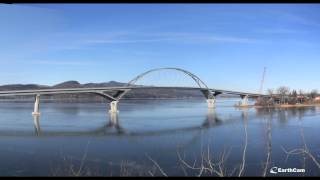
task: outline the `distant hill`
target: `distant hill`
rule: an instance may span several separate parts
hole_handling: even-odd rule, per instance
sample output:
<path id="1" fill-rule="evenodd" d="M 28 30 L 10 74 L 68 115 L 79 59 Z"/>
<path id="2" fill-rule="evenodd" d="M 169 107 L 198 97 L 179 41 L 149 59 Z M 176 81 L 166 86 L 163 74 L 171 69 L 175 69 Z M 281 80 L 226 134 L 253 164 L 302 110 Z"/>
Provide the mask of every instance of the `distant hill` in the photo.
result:
<path id="1" fill-rule="evenodd" d="M 81 88 L 100 87 L 121 86 L 123 86 L 127 84 L 114 81 L 107 82 L 101 83 L 91 83 L 81 84 L 77 81 L 71 80 L 72 81 L 67 81 L 51 86 L 44 85 L 30 84 L 19 84 L 1 85 L 0 87 L 0 91 L 17 90 L 24 90 L 43 89 L 54 89 L 73 88 Z"/>
<path id="2" fill-rule="evenodd" d="M 116 82 L 117 81 L 112 81 L 101 83 L 91 83 L 81 84 L 77 81 L 68 81 L 52 86 L 52 88 L 82 88 L 99 87 L 105 87 L 118 86 L 122 86 L 126 85 L 126 83 Z"/>
<path id="3" fill-rule="evenodd" d="M 11 85 L 4 85 L 0 86 L 0 90 L 2 91 L 17 90 L 22 90 L 37 89 L 47 89 L 51 87 L 49 86 L 42 85 L 32 84 L 13 84 Z"/>
<path id="4" fill-rule="evenodd" d="M 82 85 L 77 81 L 68 81 L 58 84 L 55 85 L 51 87 L 54 88 L 56 88 L 54 89 L 59 88 L 81 88 Z"/>

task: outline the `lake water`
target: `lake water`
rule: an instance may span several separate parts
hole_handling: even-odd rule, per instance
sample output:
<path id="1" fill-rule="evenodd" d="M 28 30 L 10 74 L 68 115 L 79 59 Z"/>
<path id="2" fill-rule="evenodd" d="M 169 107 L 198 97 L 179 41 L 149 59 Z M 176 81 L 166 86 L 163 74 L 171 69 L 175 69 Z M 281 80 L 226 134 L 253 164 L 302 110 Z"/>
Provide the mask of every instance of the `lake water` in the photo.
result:
<path id="1" fill-rule="evenodd" d="M 86 176 L 160 176 L 164 175 L 173 176 L 219 176 L 219 164 L 224 176 L 238 176 L 242 168 L 241 176 L 262 176 L 265 170 L 265 176 L 320 176 L 320 170 L 315 161 L 320 161 L 320 143 L 318 139 L 320 126 L 320 107 L 291 108 L 275 109 L 236 108 L 232 105 L 237 103 L 239 99 L 217 99 L 215 110 L 208 110 L 205 99 L 191 100 L 130 100 L 120 102 L 118 115 L 108 113 L 108 104 L 100 103 L 40 103 L 41 117 L 32 117 L 33 103 L 20 103 L 0 102 L 0 176 L 71 176 L 75 175 Z M 305 169 L 305 173 L 293 172 L 289 173 L 279 172 L 275 174 L 269 172 L 271 167 Z M 300 150 L 306 146 L 310 153 L 307 154 Z M 296 150 L 290 155 L 284 151 Z M 201 170 L 201 163 L 205 169 Z"/>

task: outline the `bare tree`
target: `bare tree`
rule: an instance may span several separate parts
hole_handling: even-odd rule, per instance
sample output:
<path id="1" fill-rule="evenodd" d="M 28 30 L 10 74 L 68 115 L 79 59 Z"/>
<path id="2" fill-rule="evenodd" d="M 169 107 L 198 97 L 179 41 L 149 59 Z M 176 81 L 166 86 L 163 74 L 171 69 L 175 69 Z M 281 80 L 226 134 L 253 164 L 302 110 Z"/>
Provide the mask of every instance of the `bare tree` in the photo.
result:
<path id="1" fill-rule="evenodd" d="M 297 96 L 298 95 L 296 90 L 292 90 L 291 95 L 292 97 L 296 98 Z"/>
<path id="2" fill-rule="evenodd" d="M 302 91 L 300 88 L 299 93 L 299 95 L 302 96 L 304 95 L 303 89 Z"/>
<path id="3" fill-rule="evenodd" d="M 270 94 L 271 98 L 274 94 L 274 90 L 272 89 L 268 89 L 267 92 L 269 96 Z"/>
<path id="4" fill-rule="evenodd" d="M 277 93 L 280 95 L 281 99 L 281 102 L 285 102 L 284 101 L 285 96 L 289 94 L 290 90 L 290 88 L 285 86 L 281 86 L 277 89 Z"/>
<path id="5" fill-rule="evenodd" d="M 318 94 L 318 93 L 317 89 L 313 89 L 310 93 L 310 97 L 313 98 L 315 98 Z"/>
<path id="6" fill-rule="evenodd" d="M 300 89 L 299 92 L 299 97 L 300 95 L 299 99 L 299 103 L 302 103 L 303 102 L 302 98 L 304 97 L 304 93 L 302 89 Z"/>
<path id="7" fill-rule="evenodd" d="M 290 94 L 289 103 L 290 104 L 296 104 L 297 102 L 297 97 L 298 95 L 296 90 L 294 89 L 293 89 Z"/>

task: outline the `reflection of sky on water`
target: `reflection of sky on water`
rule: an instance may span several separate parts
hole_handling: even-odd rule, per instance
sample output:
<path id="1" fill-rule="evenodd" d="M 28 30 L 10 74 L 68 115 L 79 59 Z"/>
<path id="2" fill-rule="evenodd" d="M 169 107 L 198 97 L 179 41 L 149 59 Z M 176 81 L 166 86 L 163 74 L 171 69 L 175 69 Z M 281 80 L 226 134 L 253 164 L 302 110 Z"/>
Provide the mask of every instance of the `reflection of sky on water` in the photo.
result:
<path id="1" fill-rule="evenodd" d="M 266 118 L 276 119 L 277 125 L 282 126 L 294 125 L 297 120 L 312 119 L 304 124 L 311 127 L 318 123 L 312 120 L 314 116 L 318 115 L 320 112 L 318 107 L 291 108 L 281 109 L 240 109 L 233 106 L 239 99 L 219 99 L 217 106 L 214 110 L 208 110 L 205 101 L 192 99 L 190 100 L 161 100 L 149 101 L 138 100 L 121 102 L 119 107 L 120 113 L 116 116 L 118 124 L 117 127 L 133 134 L 137 134 L 145 132 L 166 132 L 184 130 L 193 130 L 213 127 L 222 124 L 235 124 L 242 118 L 244 113 L 248 114 L 249 119 Z M 101 103 L 89 103 L 85 104 L 69 103 L 41 103 L 41 116 L 39 120 L 39 124 L 44 132 L 56 132 L 57 136 L 61 132 L 70 133 L 76 135 L 78 130 L 80 133 L 87 132 L 92 135 L 104 132 L 106 134 L 113 126 L 109 126 L 112 121 L 112 117 L 107 111 L 108 105 Z M 7 131 L 14 132 L 18 135 L 20 130 L 23 132 L 34 132 L 31 121 L 32 117 L 30 111 L 32 107 L 32 103 L 0 103 L 0 110 L 2 116 L 0 120 L 2 125 L 0 131 Z M 218 105 L 223 103 L 223 107 Z M 116 134 L 117 131 L 112 131 Z"/>
<path id="2" fill-rule="evenodd" d="M 198 129 L 205 128 L 209 125 L 216 122 L 210 122 L 214 119 L 220 121 L 237 118 L 230 113 L 234 109 L 230 105 L 229 110 L 224 108 L 221 109 L 217 108 L 213 111 L 208 111 L 205 101 L 193 100 L 179 101 L 163 100 L 161 101 L 145 101 L 145 103 L 125 101 L 120 104 L 120 112 L 117 118 L 121 118 L 120 123 L 122 128 L 128 129 L 132 132 L 155 131 L 166 131 L 184 129 Z M 108 129 L 111 119 L 110 115 L 107 112 L 107 105 L 99 103 L 78 104 L 72 103 L 41 103 L 41 115 L 38 120 L 41 127 L 46 132 L 54 131 L 67 132 L 85 131 L 92 132 L 98 131 L 104 128 Z M 33 107 L 31 103 L 2 103 L 0 106 L 4 107 L 1 120 L 2 126 L 2 130 L 11 130 L 16 132 L 23 131 L 29 131 L 33 128 L 30 123 L 30 110 L 29 106 Z M 186 102 L 188 110 L 186 112 Z M 233 101 L 227 101 L 227 103 Z"/>
<path id="3" fill-rule="evenodd" d="M 146 160 L 146 153 L 155 159 L 169 172 L 176 174 L 183 173 L 175 169 L 177 158 L 176 149 L 190 155 L 186 158 L 191 161 L 198 154 L 209 144 L 212 150 L 218 153 L 225 149 L 231 148 L 229 164 L 241 161 L 241 152 L 244 134 L 244 125 L 246 124 L 248 131 L 248 153 L 247 158 L 248 164 L 247 173 L 255 174 L 254 170 L 249 171 L 249 167 L 261 167 L 261 161 L 265 159 L 266 146 L 272 144 L 272 160 L 275 165 L 289 166 L 283 161 L 285 157 L 281 147 L 292 148 L 301 147 L 300 131 L 302 126 L 310 149 L 315 152 L 320 151 L 317 142 L 312 140 L 317 136 L 319 125 L 318 119 L 320 114 L 319 107 L 290 108 L 282 109 L 238 109 L 232 106 L 239 99 L 223 101 L 221 99 L 214 111 L 208 111 L 205 100 L 182 100 L 176 101 L 170 100 L 152 101 L 124 101 L 120 103 L 120 111 L 118 115 L 112 117 L 107 111 L 108 105 L 99 103 L 78 104 L 74 103 L 42 103 L 40 107 L 41 115 L 39 119 L 31 117 L 33 103 L 0 103 L 1 122 L 0 133 L 0 157 L 4 160 L 0 165 L 0 169 L 3 173 L 7 169 L 12 169 L 4 174 L 14 174 L 16 169 L 24 169 L 23 174 L 39 174 L 48 172 L 52 163 L 58 163 L 62 156 L 70 156 L 76 159 L 81 159 L 84 148 L 90 141 L 88 162 L 104 164 L 105 165 L 112 161 L 116 164 L 122 159 L 138 162 Z M 290 165 L 298 165 L 299 159 L 289 159 Z M 269 124 L 272 128 L 270 141 L 266 128 Z M 33 168 L 27 166 L 33 161 Z M 41 169 L 37 172 L 32 169 Z M 219 103 L 225 105 L 219 107 Z"/>

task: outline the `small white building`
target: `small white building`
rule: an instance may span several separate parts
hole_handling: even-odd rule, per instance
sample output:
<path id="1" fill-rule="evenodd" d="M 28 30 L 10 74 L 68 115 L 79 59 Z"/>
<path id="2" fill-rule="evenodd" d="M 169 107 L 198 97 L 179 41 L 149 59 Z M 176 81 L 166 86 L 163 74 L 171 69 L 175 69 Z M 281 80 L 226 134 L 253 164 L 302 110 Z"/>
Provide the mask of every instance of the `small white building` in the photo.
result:
<path id="1" fill-rule="evenodd" d="M 320 101 L 320 96 L 318 96 L 313 99 L 316 101 Z"/>

